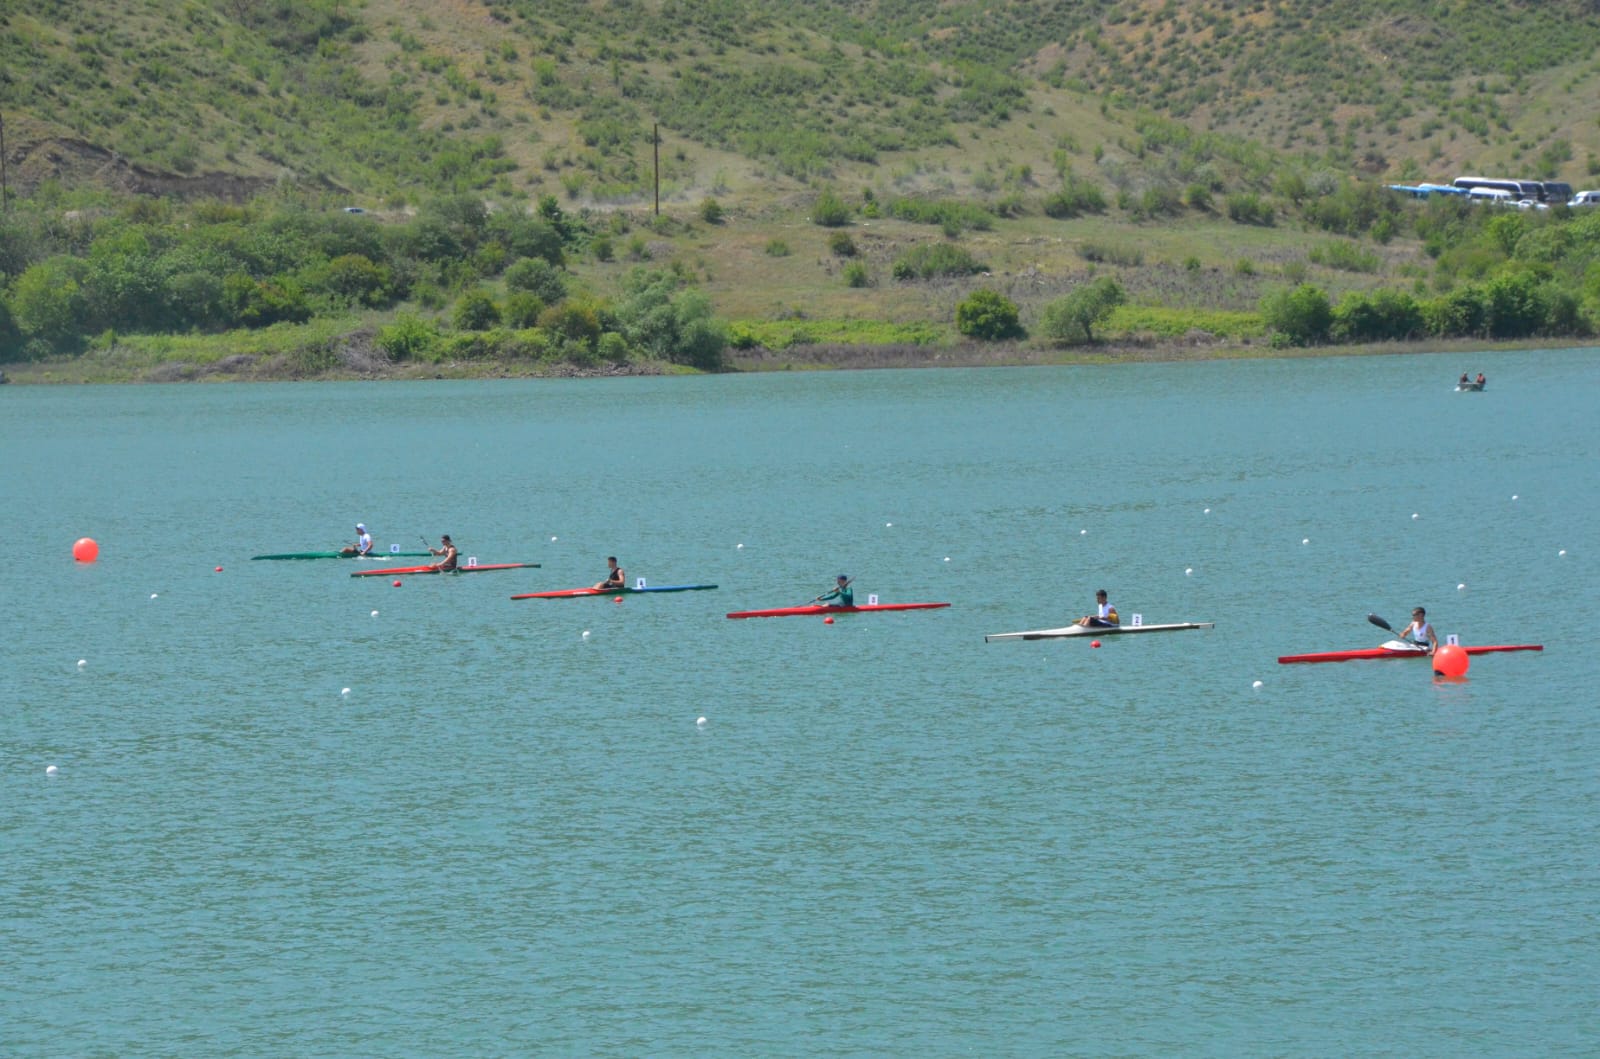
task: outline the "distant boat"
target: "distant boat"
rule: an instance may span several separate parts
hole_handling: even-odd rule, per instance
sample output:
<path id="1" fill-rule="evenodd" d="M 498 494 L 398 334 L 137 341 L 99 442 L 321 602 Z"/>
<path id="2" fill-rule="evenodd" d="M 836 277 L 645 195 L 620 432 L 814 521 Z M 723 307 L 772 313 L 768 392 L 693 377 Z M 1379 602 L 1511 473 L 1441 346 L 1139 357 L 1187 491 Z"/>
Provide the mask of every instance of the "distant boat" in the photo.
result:
<path id="1" fill-rule="evenodd" d="M 1485 388 L 1486 382 L 1467 382 L 1465 383 L 1458 383 L 1456 387 L 1457 392 L 1483 392 Z"/>

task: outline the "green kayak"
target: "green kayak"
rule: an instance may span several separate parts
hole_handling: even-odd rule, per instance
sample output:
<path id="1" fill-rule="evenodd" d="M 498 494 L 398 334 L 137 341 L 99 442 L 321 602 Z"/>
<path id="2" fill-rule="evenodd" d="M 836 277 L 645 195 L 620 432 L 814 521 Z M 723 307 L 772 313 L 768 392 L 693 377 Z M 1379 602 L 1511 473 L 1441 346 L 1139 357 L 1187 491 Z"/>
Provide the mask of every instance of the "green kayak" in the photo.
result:
<path id="1" fill-rule="evenodd" d="M 253 556 L 251 560 L 301 560 L 335 558 L 358 558 L 357 556 L 337 551 L 316 551 L 312 552 L 282 553 Z M 375 552 L 361 558 L 371 561 L 398 558 L 428 557 L 431 553 L 427 552 L 399 552 L 381 553 Z"/>

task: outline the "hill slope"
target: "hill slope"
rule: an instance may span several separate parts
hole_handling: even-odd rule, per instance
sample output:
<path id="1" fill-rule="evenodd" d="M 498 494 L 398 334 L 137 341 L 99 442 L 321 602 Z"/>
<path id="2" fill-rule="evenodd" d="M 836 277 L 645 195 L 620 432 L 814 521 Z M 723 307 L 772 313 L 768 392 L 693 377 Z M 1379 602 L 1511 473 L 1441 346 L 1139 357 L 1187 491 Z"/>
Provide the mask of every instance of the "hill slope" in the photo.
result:
<path id="1" fill-rule="evenodd" d="M 723 195 L 760 202 L 815 181 L 921 181 L 965 192 L 1007 167 L 1095 169 L 1107 156 L 1131 166 L 1109 182 L 1168 179 L 1143 172 L 1137 118 L 1149 114 L 1333 171 L 1441 179 L 1471 168 L 1589 183 L 1600 170 L 1600 128 L 1582 103 L 1600 91 L 1600 23 L 1593 0 L 1488 5 L 1420 0 L 1166 0 L 1012 0 L 1002 5 L 954 0 L 820 0 L 802 5 L 766 0 L 364 0 L 15 0 L 0 17 L 0 83 L 12 187 L 27 190 L 48 179 L 99 182 L 136 190 L 238 193 L 286 181 L 376 201 L 471 189 L 509 198 L 554 193 L 584 205 L 648 200 L 653 192 L 650 129 L 659 121 L 666 143 L 660 167 L 668 196 Z"/>

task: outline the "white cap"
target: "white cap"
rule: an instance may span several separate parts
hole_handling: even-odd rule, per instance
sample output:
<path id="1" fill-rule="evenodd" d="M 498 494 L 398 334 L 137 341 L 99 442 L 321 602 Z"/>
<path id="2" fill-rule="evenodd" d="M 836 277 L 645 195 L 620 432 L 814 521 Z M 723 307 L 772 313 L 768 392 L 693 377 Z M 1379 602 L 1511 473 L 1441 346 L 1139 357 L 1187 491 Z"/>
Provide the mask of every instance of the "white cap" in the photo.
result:
<path id="1" fill-rule="evenodd" d="M 356 530 L 365 532 L 366 528 L 364 524 L 358 523 L 356 526 Z"/>

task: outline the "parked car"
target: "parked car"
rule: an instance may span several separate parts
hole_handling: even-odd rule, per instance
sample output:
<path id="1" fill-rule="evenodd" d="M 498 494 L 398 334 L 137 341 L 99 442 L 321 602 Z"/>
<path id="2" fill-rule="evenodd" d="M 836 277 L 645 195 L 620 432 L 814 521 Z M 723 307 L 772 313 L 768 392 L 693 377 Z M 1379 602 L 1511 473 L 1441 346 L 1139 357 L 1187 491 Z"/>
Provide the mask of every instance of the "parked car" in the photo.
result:
<path id="1" fill-rule="evenodd" d="M 367 212 L 364 208 L 357 206 L 346 206 L 343 211 L 348 214 L 363 214 Z"/>
<path id="2" fill-rule="evenodd" d="M 1600 190 L 1584 190 L 1576 193 L 1568 203 L 1568 207 L 1593 206 L 1600 206 Z"/>

